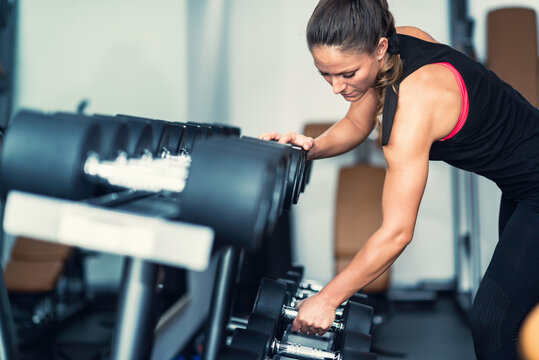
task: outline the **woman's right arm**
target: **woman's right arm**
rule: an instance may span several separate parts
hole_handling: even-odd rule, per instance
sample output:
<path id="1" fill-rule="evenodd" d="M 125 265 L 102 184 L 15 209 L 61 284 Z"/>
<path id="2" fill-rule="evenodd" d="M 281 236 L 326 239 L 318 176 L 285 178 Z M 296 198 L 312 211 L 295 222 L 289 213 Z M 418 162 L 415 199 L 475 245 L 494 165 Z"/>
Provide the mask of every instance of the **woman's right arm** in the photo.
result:
<path id="1" fill-rule="evenodd" d="M 342 154 L 354 148 L 366 139 L 373 129 L 376 123 L 375 119 L 376 113 L 376 96 L 374 90 L 370 89 L 362 98 L 355 102 L 351 103 L 349 110 L 345 117 L 333 125 L 316 139 L 292 132 L 284 134 L 272 133 L 261 134 L 258 138 L 266 140 L 277 140 L 281 143 L 292 143 L 302 147 L 309 152 L 307 154 L 309 159 L 317 159 L 330 157 Z"/>

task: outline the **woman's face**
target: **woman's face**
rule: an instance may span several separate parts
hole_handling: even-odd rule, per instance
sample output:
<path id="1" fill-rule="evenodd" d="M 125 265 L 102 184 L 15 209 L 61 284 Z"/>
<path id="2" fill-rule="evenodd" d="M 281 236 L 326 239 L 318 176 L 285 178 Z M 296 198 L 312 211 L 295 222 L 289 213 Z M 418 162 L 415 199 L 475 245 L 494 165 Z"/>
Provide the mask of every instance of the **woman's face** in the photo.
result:
<path id="1" fill-rule="evenodd" d="M 373 85 L 382 64 L 382 57 L 386 49 L 381 53 L 377 50 L 371 54 L 365 53 L 359 53 L 355 51 L 341 51 L 337 46 L 317 45 L 312 50 L 315 65 L 323 77 L 332 86 L 334 94 L 341 94 L 348 102 L 354 102 L 362 98 Z"/>

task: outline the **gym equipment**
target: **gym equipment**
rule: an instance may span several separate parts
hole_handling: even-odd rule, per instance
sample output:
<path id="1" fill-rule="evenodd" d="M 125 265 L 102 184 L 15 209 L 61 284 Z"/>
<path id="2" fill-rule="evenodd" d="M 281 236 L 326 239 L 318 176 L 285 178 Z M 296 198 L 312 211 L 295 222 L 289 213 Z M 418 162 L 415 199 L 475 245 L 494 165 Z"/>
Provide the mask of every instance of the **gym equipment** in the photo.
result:
<path id="1" fill-rule="evenodd" d="M 207 335 L 204 347 L 203 358 L 209 360 L 221 359 L 219 353 L 224 343 L 226 326 L 230 315 L 232 304 L 231 298 L 236 285 L 235 280 L 241 256 L 240 249 L 233 247 L 228 247 L 219 254 L 219 261 L 212 299 L 209 321 L 206 333 Z M 255 139 L 250 139 L 242 138 L 242 145 L 249 151 L 259 152 L 263 149 L 264 155 L 259 155 L 265 157 L 267 162 L 270 157 L 274 163 L 274 168 L 277 172 L 276 179 L 281 178 L 282 182 L 277 187 L 278 189 L 274 194 L 270 211 L 267 223 L 269 229 L 273 228 L 273 224 L 276 222 L 279 215 L 283 210 L 283 203 L 286 208 L 286 203 L 291 201 L 292 198 L 284 199 L 284 195 L 287 184 L 290 178 L 287 174 L 289 174 L 290 169 L 293 165 L 294 160 L 291 160 L 290 146 L 286 145 L 273 144 Z M 218 143 L 222 141 L 221 139 L 214 139 Z M 300 151 L 304 158 L 304 150 Z M 300 157 L 297 161 L 301 161 Z M 269 234 L 268 230 L 265 234 Z"/>
<path id="2" fill-rule="evenodd" d="M 0 183 L 3 195 L 14 189 L 65 199 L 84 200 L 84 204 L 12 191 L 8 197 L 9 213 L 7 224 L 12 232 L 70 244 L 129 255 L 124 270 L 116 332 L 112 350 L 113 358 L 143 358 L 151 348 L 152 314 L 141 316 L 133 323 L 133 310 L 152 307 L 156 268 L 149 260 L 172 264 L 178 256 L 172 251 L 168 262 L 154 253 L 162 247 L 149 252 L 145 245 L 158 243 L 183 230 L 183 225 L 172 226 L 176 220 L 211 226 L 220 241 L 248 248 L 256 247 L 264 234 L 271 231 L 270 214 L 278 214 L 283 209 L 287 166 L 291 165 L 285 151 L 268 151 L 269 146 L 228 138 L 203 138 L 203 134 L 214 134 L 218 131 L 205 126 L 182 124 L 174 137 L 181 140 L 176 149 L 168 124 L 118 116 L 48 115 L 24 110 L 16 116 L 9 131 L 0 164 L 3 176 Z M 128 127 L 128 136 L 126 144 L 124 136 L 106 138 L 101 134 L 102 126 L 114 124 L 118 129 Z M 95 198 L 99 185 L 111 190 L 121 186 L 130 190 Z M 47 226 L 37 227 L 31 235 L 26 232 L 29 218 L 41 218 Z M 194 268 L 205 265 L 190 263 L 185 255 L 177 265 Z M 139 239 L 128 245 L 116 238 Z M 224 267 L 236 266 L 233 257 Z M 135 214 L 152 215 L 153 221 Z M 109 145 L 106 159 L 102 145 Z M 96 240 L 90 230 L 100 232 Z M 226 304 L 218 299 L 217 303 L 226 308 Z M 26 213 L 23 208 L 32 208 Z"/>
<path id="3" fill-rule="evenodd" d="M 288 321 L 293 321 L 299 312 L 293 308 L 286 306 L 287 295 L 286 285 L 278 281 L 263 278 L 253 308 L 253 312 L 277 319 L 281 318 Z M 366 334 L 370 334 L 373 315 L 373 311 L 372 307 L 366 305 L 353 302 L 348 302 L 345 306 L 341 321 L 335 321 L 331 326 L 329 331 L 343 333 L 349 331 Z"/>
<path id="4" fill-rule="evenodd" d="M 239 249 L 228 247 L 220 254 L 218 275 L 215 281 L 214 292 L 212 300 L 209 323 L 207 329 L 207 337 L 204 349 L 204 359 L 216 359 L 224 339 L 224 332 L 231 309 L 233 288 L 238 268 L 240 253 Z M 291 205 L 286 205 L 287 202 L 292 202 L 291 198 L 285 199 L 285 193 L 287 185 L 289 169 L 294 166 L 290 151 L 290 147 L 261 141 L 257 139 L 251 140 L 242 137 L 241 142 L 244 150 L 257 153 L 264 162 L 271 162 L 276 173 L 275 178 L 280 180 L 273 194 L 266 223 L 267 227 L 264 233 L 269 235 L 277 221 L 284 208 Z M 215 143 L 222 143 L 224 139 L 215 139 Z M 228 152 L 233 152 L 238 149 L 230 148 Z M 199 209 L 203 211 L 209 210 Z"/>
<path id="5" fill-rule="evenodd" d="M 96 116 L 91 118 L 77 114 L 58 112 L 52 116 L 57 117 L 82 121 L 89 121 L 96 122 L 100 129 L 101 140 L 99 146 L 98 152 L 103 159 L 110 160 L 115 159 L 118 155 L 118 150 L 128 148 L 128 143 L 129 131 L 126 122 L 117 121 L 115 118 L 104 116 Z"/>
<path id="6" fill-rule="evenodd" d="M 279 217 L 287 206 L 286 190 L 287 188 L 287 174 L 291 166 L 292 166 L 289 153 L 286 148 L 278 148 L 271 145 L 270 143 L 262 141 L 256 143 L 249 141 L 245 141 L 245 138 L 240 139 L 243 147 L 247 150 L 257 151 L 264 150 L 260 153 L 265 157 L 274 159 L 275 163 L 274 167 L 276 172 L 276 177 L 279 181 L 278 187 L 279 191 L 275 191 L 270 211 L 270 216 L 268 220 L 268 228 L 273 229 Z"/>
<path id="7" fill-rule="evenodd" d="M 217 123 L 208 123 L 192 122 L 190 121 L 186 123 L 188 124 L 192 124 L 196 125 L 209 127 L 212 133 L 216 134 L 214 133 L 220 134 L 226 136 L 232 136 L 239 137 L 241 134 L 241 129 L 237 127 L 229 125 Z"/>
<path id="8" fill-rule="evenodd" d="M 128 121 L 129 131 L 128 143 L 125 151 L 130 158 L 139 157 L 153 153 L 154 147 L 153 141 L 154 137 L 153 133 L 154 130 L 149 122 L 139 121 Z M 113 119 L 115 118 L 102 115 L 94 115 L 94 118 L 106 118 Z M 122 117 L 118 118 L 122 120 Z"/>
<path id="9" fill-rule="evenodd" d="M 305 172 L 306 152 L 299 147 L 288 144 L 282 144 L 272 141 L 265 141 L 250 137 L 244 137 L 241 139 L 247 142 L 251 142 L 257 144 L 262 144 L 267 147 L 273 147 L 287 152 L 287 156 L 290 160 L 290 165 L 287 171 L 287 178 L 285 178 L 286 184 L 286 195 L 285 208 L 290 209 L 292 204 L 297 204 L 299 196 L 305 176 Z"/>
<path id="10" fill-rule="evenodd" d="M 266 335 L 266 334 L 250 330 L 237 329 L 232 339 L 230 347 L 234 349 L 246 351 L 255 354 L 255 359 L 264 360 L 267 356 L 282 355 L 297 359 L 312 359 L 351 360 L 367 360 L 376 359 L 376 355 L 371 353 L 349 351 L 349 350 L 338 351 L 324 350 L 305 346 L 297 344 L 287 343 L 281 342 Z"/>
<path id="11" fill-rule="evenodd" d="M 122 114 L 118 114 L 115 118 L 123 120 L 148 124 L 152 127 L 152 142 L 151 151 L 158 156 L 163 157 L 163 152 L 174 154 L 179 153 L 190 154 L 197 139 L 205 139 L 211 136 L 238 137 L 241 133 L 240 129 L 236 127 L 218 124 L 210 124 L 191 122 L 186 123 L 174 122 L 138 117 Z"/>
<path id="12" fill-rule="evenodd" d="M 293 267 L 293 270 L 288 270 L 284 276 L 278 279 L 278 281 L 285 283 L 287 288 L 287 291 L 290 297 L 288 304 L 289 307 L 295 308 L 300 301 L 318 293 L 323 288 L 323 284 L 309 280 L 305 281 L 301 281 L 303 270 L 297 269 L 300 267 Z M 337 308 L 335 313 L 337 320 L 343 317 L 344 309 L 348 301 L 351 301 L 362 304 L 369 305 L 368 297 L 365 293 L 358 292 L 347 300 Z"/>
<path id="13" fill-rule="evenodd" d="M 213 286 L 213 290 L 211 298 L 210 311 L 208 321 L 206 328 L 206 336 L 203 355 L 203 359 L 218 359 L 217 355 L 224 342 L 225 328 L 232 309 L 232 302 L 234 294 L 238 269 L 240 263 L 241 253 L 239 249 L 232 246 L 226 246 L 218 253 L 218 259 L 216 275 Z"/>
<path id="14" fill-rule="evenodd" d="M 1 275 L 0 278 L 0 329 L 0 358 L 9 360 L 14 359 L 18 359 L 20 355 L 18 350 L 15 329 L 11 312 L 11 308 L 3 275 Z"/>
<path id="15" fill-rule="evenodd" d="M 285 283 L 290 299 L 288 306 L 295 308 L 300 301 L 308 298 L 318 293 L 325 286 L 322 284 L 311 280 L 301 281 L 301 275 L 303 271 L 292 270 L 288 270 L 284 276 L 278 279 L 278 281 Z M 335 310 L 335 317 L 338 319 L 342 318 L 346 304 L 350 301 L 362 304 L 369 305 L 368 296 L 360 292 L 353 295 Z"/>
<path id="16" fill-rule="evenodd" d="M 287 284 L 288 291 L 292 294 L 293 300 L 291 304 L 299 301 L 320 292 L 324 286 L 324 284 L 311 280 L 306 280 L 302 279 L 303 275 L 303 267 L 298 266 L 294 266 L 278 279 L 284 282 Z M 368 305 L 368 295 L 362 292 L 358 292 L 349 299 L 351 300 L 360 303 Z"/>
<path id="17" fill-rule="evenodd" d="M 90 199 L 97 194 L 97 185 L 103 186 L 120 187 L 154 193 L 165 192 L 168 196 L 156 195 L 151 200 L 146 198 L 130 203 L 131 209 L 153 202 L 166 203 L 178 214 L 171 219 L 211 226 L 219 239 L 251 248 L 257 246 L 264 233 L 270 230 L 267 225 L 272 201 L 280 196 L 275 160 L 264 154 L 263 149 L 243 148 L 239 139 L 227 138 L 197 140 L 189 157 L 184 155 L 153 159 L 148 153 L 140 158 L 130 158 L 123 153 L 113 161 L 101 159 L 99 152 L 100 133 L 98 124 L 63 116 L 57 117 L 29 111 L 20 111 L 15 117 L 6 137 L 0 165 L 2 172 L 0 183 L 4 195 L 10 190 L 17 190 L 73 200 Z M 128 124 L 131 135 L 142 128 L 134 122 Z M 199 206 L 202 198 L 206 206 Z"/>
<path id="18" fill-rule="evenodd" d="M 271 207 L 275 198 L 280 196 L 278 173 L 276 165 L 279 159 L 271 158 L 264 154 L 262 150 L 245 151 L 235 139 L 212 138 L 205 140 L 198 140 L 193 149 L 192 160 L 189 173 L 197 181 L 188 181 L 181 196 L 185 211 L 181 214 L 180 219 L 189 222 L 210 226 L 215 229 L 218 238 L 222 237 L 233 243 L 249 249 L 257 248 L 264 233 L 270 230 L 265 223 L 271 222 Z M 205 206 L 200 206 L 201 198 L 206 202 Z"/>
<path id="19" fill-rule="evenodd" d="M 4 196 L 10 188 L 67 198 L 78 199 L 92 196 L 95 191 L 95 185 L 88 182 L 84 177 L 83 165 L 88 153 L 98 151 L 99 145 L 99 126 L 88 122 L 68 120 L 61 118 L 53 118 L 57 121 L 48 121 L 49 117 L 37 113 L 22 111 L 15 116 L 5 138 L 0 166 L 2 170 L 1 186 Z"/>
<path id="20" fill-rule="evenodd" d="M 332 345 L 326 349 L 368 352 L 371 350 L 372 337 L 370 335 L 348 331 L 339 336 L 335 336 L 335 333 L 328 332 L 322 336 L 310 336 L 311 339 L 319 342 L 328 343 Z M 241 321 L 236 318 L 229 328 L 232 332 L 238 329 L 245 329 L 262 333 L 273 338 L 281 338 L 278 327 L 278 321 L 273 318 L 255 313 L 252 313 L 246 321 Z M 292 332 L 291 325 L 282 333 L 282 342 L 288 342 L 299 343 L 299 341 L 290 341 L 294 335 L 304 339 L 307 336 L 294 334 Z M 321 347 L 317 345 L 311 347 Z"/>

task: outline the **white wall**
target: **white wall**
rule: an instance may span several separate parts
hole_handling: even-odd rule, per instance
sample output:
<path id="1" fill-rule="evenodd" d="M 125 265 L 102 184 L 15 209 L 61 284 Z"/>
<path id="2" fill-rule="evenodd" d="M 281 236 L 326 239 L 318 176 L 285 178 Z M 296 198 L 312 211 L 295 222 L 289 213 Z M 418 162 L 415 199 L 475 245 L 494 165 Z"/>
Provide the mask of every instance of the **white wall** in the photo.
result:
<path id="1" fill-rule="evenodd" d="M 90 103 L 87 111 L 111 114 L 122 113 L 166 119 L 185 119 L 187 111 L 187 81 L 186 20 L 185 1 L 171 0 L 160 1 L 157 7 L 144 0 L 105 0 L 83 1 L 57 0 L 20 1 L 20 11 L 17 89 L 16 107 L 30 107 L 45 110 L 63 110 L 74 111 L 81 99 L 88 99 Z"/>

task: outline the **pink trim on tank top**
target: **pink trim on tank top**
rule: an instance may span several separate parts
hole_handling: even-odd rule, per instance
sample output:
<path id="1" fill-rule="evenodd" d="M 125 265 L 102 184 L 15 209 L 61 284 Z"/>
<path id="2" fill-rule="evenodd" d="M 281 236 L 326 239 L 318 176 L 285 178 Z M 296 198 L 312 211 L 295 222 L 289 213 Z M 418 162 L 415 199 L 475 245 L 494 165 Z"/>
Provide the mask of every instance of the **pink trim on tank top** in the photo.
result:
<path id="1" fill-rule="evenodd" d="M 458 121 L 456 125 L 449 135 L 439 141 L 443 141 L 451 138 L 457 134 L 461 130 L 465 123 L 468 115 L 469 109 L 469 102 L 467 89 L 464 81 L 461 75 L 457 69 L 451 64 L 447 62 L 442 62 L 438 63 L 434 63 L 444 66 L 450 70 L 453 74 L 457 82 L 462 99 L 461 112 Z"/>

